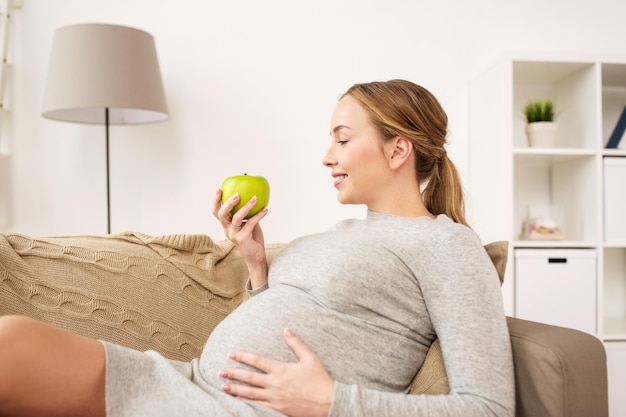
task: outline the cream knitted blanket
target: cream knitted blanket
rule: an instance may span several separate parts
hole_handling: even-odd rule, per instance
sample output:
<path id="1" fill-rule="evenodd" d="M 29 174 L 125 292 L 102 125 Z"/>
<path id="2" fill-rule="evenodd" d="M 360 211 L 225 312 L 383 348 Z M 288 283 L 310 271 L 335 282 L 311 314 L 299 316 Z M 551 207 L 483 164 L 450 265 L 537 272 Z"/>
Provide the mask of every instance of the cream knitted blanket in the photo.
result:
<path id="1" fill-rule="evenodd" d="M 247 276 L 246 267 L 232 243 L 226 240 L 217 242 L 205 235 L 176 235 L 153 237 L 137 232 L 129 232 L 107 236 L 66 236 L 43 238 L 34 238 L 18 234 L 0 235 L 0 314 L 23 314 L 81 334 L 142 350 L 153 349 L 172 359 L 187 360 L 199 356 L 206 339 L 216 325 L 247 297 L 244 287 Z M 268 258 L 273 257 L 283 245 L 269 245 Z"/>

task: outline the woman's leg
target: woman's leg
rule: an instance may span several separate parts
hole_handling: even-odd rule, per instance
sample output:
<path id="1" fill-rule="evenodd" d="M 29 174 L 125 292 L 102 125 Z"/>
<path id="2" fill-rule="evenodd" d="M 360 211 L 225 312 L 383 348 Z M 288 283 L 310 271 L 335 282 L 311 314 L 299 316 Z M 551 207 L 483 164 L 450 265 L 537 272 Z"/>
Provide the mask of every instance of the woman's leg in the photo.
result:
<path id="1" fill-rule="evenodd" d="M 96 340 L 84 337 L 29 318 L 17 316 L 2 316 L 0 320 L 0 416 L 105 416 L 105 355 L 104 346 Z"/>

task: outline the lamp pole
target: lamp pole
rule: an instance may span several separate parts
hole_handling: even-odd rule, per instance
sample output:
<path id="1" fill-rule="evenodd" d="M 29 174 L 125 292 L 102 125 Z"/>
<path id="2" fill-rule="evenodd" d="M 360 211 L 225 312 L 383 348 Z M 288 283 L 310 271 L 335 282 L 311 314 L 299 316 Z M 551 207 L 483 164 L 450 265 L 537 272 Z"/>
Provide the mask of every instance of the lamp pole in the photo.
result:
<path id="1" fill-rule="evenodd" d="M 109 162 L 109 109 L 107 106 L 105 109 L 105 125 L 106 147 L 106 183 L 107 205 L 107 234 L 111 233 L 110 207 L 110 185 Z"/>

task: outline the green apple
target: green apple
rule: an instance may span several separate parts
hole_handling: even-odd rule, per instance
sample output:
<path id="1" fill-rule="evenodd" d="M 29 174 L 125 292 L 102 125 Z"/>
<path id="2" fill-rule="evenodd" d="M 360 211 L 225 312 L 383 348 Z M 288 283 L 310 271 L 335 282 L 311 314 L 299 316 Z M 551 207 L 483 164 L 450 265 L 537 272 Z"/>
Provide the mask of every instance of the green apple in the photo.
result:
<path id="1" fill-rule="evenodd" d="M 230 213 L 231 217 L 255 195 L 257 198 L 257 202 L 244 219 L 248 219 L 263 209 L 269 203 L 270 189 L 267 179 L 261 176 L 253 176 L 245 174 L 243 175 L 232 176 L 225 179 L 222 185 L 222 204 L 236 193 L 239 193 L 240 200 Z"/>

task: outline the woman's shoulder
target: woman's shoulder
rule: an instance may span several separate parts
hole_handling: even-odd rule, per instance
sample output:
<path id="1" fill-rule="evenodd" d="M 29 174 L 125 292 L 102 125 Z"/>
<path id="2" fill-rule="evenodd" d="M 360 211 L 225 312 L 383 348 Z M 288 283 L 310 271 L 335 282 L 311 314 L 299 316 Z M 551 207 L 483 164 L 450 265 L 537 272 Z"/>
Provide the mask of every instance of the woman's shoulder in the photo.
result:
<path id="1" fill-rule="evenodd" d="M 374 212 L 368 212 L 367 217 L 362 219 L 345 219 L 338 222 L 327 231 L 331 232 L 340 231 L 344 232 L 353 231 L 355 232 L 364 231 L 373 236 L 377 236 L 381 237 L 388 236 L 394 237 L 403 236 L 412 240 L 411 236 L 419 240 L 425 239 L 426 240 L 444 241 L 458 237 L 462 237 L 479 242 L 478 237 L 473 230 L 463 224 L 457 223 L 444 214 L 437 215 L 434 219 L 426 216 L 418 217 L 414 218 L 398 216 Z"/>
<path id="2" fill-rule="evenodd" d="M 441 214 L 435 217 L 434 223 L 437 228 L 442 235 L 452 235 L 469 236 L 473 237 L 478 238 L 477 234 L 469 227 L 463 224 L 455 222 L 446 215 L 445 214 Z"/>
<path id="3" fill-rule="evenodd" d="M 473 248 L 481 248 L 483 246 L 479 237 L 474 230 L 467 226 L 453 221 L 447 216 L 442 214 L 437 216 L 433 223 L 433 227 L 431 229 L 431 233 L 433 240 L 443 247 L 458 248 L 461 250 L 470 250 Z"/>

